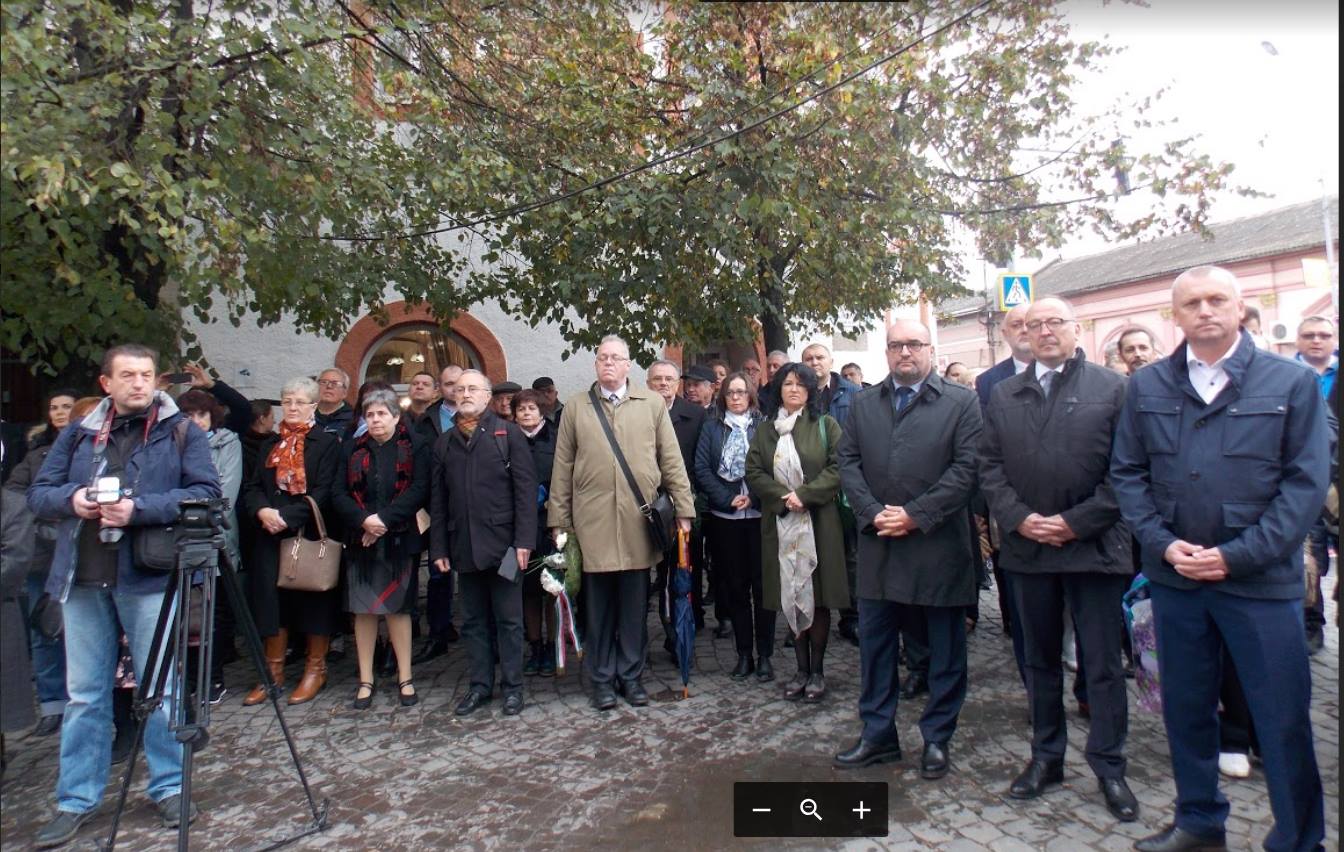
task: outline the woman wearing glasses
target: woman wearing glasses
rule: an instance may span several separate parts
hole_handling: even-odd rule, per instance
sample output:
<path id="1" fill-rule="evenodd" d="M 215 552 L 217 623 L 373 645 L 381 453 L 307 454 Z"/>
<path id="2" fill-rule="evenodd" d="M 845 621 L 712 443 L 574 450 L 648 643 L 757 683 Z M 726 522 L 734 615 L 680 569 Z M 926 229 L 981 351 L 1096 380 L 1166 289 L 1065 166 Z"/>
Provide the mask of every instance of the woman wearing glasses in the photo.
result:
<path id="1" fill-rule="evenodd" d="M 277 589 L 280 541 L 302 533 L 312 520 L 310 496 L 326 519 L 332 516 L 331 499 L 342 459 L 339 438 L 314 426 L 319 391 L 317 383 L 305 376 L 286 381 L 281 393 L 282 420 L 278 434 L 267 438 L 260 445 L 257 463 L 249 473 L 242 497 L 243 511 L 256 521 L 256 531 L 249 571 L 249 591 L 253 617 L 262 638 L 272 680 L 282 686 L 284 679 L 284 656 L 290 629 L 307 635 L 307 654 L 303 678 L 289 697 L 290 705 L 310 701 L 326 683 L 326 656 L 331 635 L 337 624 L 338 604 L 337 591 L 309 592 Z M 243 700 L 246 707 L 266 700 L 265 685 L 259 684 Z"/>
<path id="2" fill-rule="evenodd" d="M 819 702 L 826 693 L 823 664 L 833 608 L 846 608 L 850 598 L 844 558 L 844 534 L 837 501 L 840 485 L 836 451 L 842 432 L 835 418 L 821 412 L 817 376 L 812 369 L 797 362 L 782 366 L 771 382 L 772 396 L 781 402 L 775 418 L 761 423 L 750 446 L 745 464 L 747 486 L 761 504 L 763 598 L 770 607 L 782 611 L 794 636 L 798 673 L 783 690 L 784 699 Z"/>
<path id="3" fill-rule="evenodd" d="M 729 374 L 721 384 L 714 416 L 702 426 L 696 451 L 694 473 L 698 489 L 706 496 L 710 512 L 706 517 L 706 532 L 715 567 L 726 572 L 722 589 L 735 635 L 738 662 L 730 677 L 741 682 L 754 672 L 761 683 L 773 680 L 772 656 L 775 627 L 775 611 L 766 608 L 763 592 L 760 499 L 752 496 L 745 481 L 747 452 L 762 419 L 758 409 L 755 385 L 744 372 Z M 757 659 L 753 664 L 753 640 Z"/>

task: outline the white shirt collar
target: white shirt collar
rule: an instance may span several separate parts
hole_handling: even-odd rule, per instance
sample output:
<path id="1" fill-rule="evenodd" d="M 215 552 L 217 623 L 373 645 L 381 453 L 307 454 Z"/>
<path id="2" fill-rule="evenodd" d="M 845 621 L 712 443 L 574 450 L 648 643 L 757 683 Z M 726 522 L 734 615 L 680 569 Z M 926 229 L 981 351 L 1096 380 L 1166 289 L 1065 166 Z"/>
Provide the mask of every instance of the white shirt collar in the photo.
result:
<path id="1" fill-rule="evenodd" d="M 622 384 L 619 388 L 614 391 L 609 390 L 599 384 L 598 385 L 599 396 L 610 401 L 614 393 L 618 400 L 626 398 L 628 390 L 628 382 Z"/>
<path id="2" fill-rule="evenodd" d="M 1240 338 L 1239 336 L 1223 354 L 1220 358 L 1211 363 L 1204 362 L 1195 355 L 1193 348 L 1187 342 L 1187 365 L 1197 365 L 1214 369 L 1222 369 L 1226 361 L 1234 354 L 1240 343 Z"/>
<path id="3" fill-rule="evenodd" d="M 1019 374 L 1026 370 L 1029 365 L 1029 362 L 1020 361 L 1016 357 L 1012 357 L 1012 361 L 1014 368 L 1014 374 Z"/>
<path id="4" fill-rule="evenodd" d="M 1035 363 L 1035 377 L 1039 381 L 1044 374 L 1051 372 L 1062 374 L 1064 366 L 1063 362 L 1059 366 L 1052 368 L 1047 367 L 1037 360 Z"/>
<path id="5" fill-rule="evenodd" d="M 903 385 L 897 382 L 892 376 L 891 381 L 893 393 L 903 387 L 907 387 L 913 392 L 911 398 L 919 393 L 925 381 L 923 379 L 912 385 Z"/>

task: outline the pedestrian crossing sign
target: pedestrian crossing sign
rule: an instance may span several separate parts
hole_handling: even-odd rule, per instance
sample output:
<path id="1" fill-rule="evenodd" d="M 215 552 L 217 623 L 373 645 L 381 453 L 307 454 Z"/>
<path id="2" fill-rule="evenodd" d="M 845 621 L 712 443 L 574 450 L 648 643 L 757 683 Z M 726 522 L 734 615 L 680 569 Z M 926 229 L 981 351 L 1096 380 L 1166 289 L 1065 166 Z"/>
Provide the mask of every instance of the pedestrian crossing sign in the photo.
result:
<path id="1" fill-rule="evenodd" d="M 1020 305 L 1031 304 L 1033 295 L 1032 290 L 1032 280 L 1030 275 L 1014 273 L 1002 273 L 999 277 L 999 309 L 1005 311 Z"/>

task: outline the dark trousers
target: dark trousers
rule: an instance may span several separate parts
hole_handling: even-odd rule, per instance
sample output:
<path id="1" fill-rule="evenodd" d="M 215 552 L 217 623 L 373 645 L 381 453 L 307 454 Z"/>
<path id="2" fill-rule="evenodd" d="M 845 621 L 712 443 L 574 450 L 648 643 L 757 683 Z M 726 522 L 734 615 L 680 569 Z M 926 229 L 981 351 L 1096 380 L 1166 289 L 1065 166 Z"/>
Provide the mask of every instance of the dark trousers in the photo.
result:
<path id="1" fill-rule="evenodd" d="M 1256 738 L 1249 705 L 1232 659 L 1225 646 L 1223 656 L 1222 679 L 1219 695 L 1221 707 L 1219 711 L 1220 741 L 1219 751 L 1247 755 L 1253 747 L 1259 753 L 1260 749 Z"/>
<path id="2" fill-rule="evenodd" d="M 1328 574 L 1329 566 L 1329 546 L 1332 542 L 1332 538 L 1327 531 L 1323 519 L 1318 518 L 1309 530 L 1306 546 L 1317 566 L 1317 575 L 1315 579 L 1314 600 L 1304 608 L 1305 630 L 1309 633 L 1318 633 L 1322 631 L 1325 624 L 1324 599 L 1321 593 L 1321 584 L 1320 579 Z"/>
<path id="3" fill-rule="evenodd" d="M 911 617 L 910 610 L 919 610 L 927 626 L 930 654 L 929 695 L 918 726 L 925 743 L 946 743 L 954 733 L 967 690 L 967 664 L 964 607 L 921 607 L 882 600 L 860 598 L 859 603 L 859 625 L 861 684 L 859 707 L 864 740 L 876 743 L 889 742 L 895 735 L 895 721 L 899 691 L 898 662 L 900 624 Z"/>
<path id="4" fill-rule="evenodd" d="M 523 682 L 522 674 L 524 637 L 521 577 L 510 583 L 493 570 L 460 573 L 459 578 L 463 619 L 461 632 L 468 656 L 471 689 L 488 696 L 493 692 L 495 652 L 498 652 L 501 690 L 504 695 L 522 692 Z"/>
<path id="5" fill-rule="evenodd" d="M 709 564 L 710 560 L 706 551 L 706 524 L 711 522 L 707 513 L 701 516 L 699 523 L 693 525 L 690 543 L 690 558 L 692 569 L 692 608 L 697 629 L 704 629 L 704 591 L 705 576 L 708 572 L 708 580 L 714 601 L 714 614 L 716 621 L 721 621 L 729 617 L 720 588 L 720 576 L 714 565 Z M 667 568 L 676 568 L 675 556 L 665 561 Z"/>
<path id="6" fill-rule="evenodd" d="M 840 627 L 846 629 L 858 620 L 857 585 L 857 529 L 852 517 L 843 510 L 841 514 L 844 543 L 844 553 L 847 579 L 851 603 L 850 607 L 841 609 L 839 615 Z"/>
<path id="7" fill-rule="evenodd" d="M 1229 810 L 1228 800 L 1218 791 L 1219 729 L 1216 716 L 1225 648 L 1228 652 L 1243 683 L 1256 685 L 1245 693 L 1261 749 L 1274 825 L 1263 843 L 1268 852 L 1318 849 L 1324 838 L 1323 792 L 1314 751 L 1310 712 L 1311 685 L 1300 600 L 1270 600 L 1241 597 L 1224 593 L 1212 584 L 1189 591 L 1150 583 L 1160 669 L 1163 710 L 1177 792 L 1176 825 L 1204 837 L 1222 833 Z"/>
<path id="8" fill-rule="evenodd" d="M 1000 551 L 994 551 L 991 555 L 993 562 L 993 572 L 996 584 L 1001 616 L 1008 629 L 1020 680 L 1025 686 L 1026 680 L 1026 666 L 1021 623 L 1017 613 L 1011 586 L 1011 575 L 1001 567 Z"/>
<path id="9" fill-rule="evenodd" d="M 902 614 L 900 632 L 900 637 L 905 647 L 905 662 L 910 673 L 928 675 L 930 666 L 930 654 L 927 623 L 922 608 L 910 607 Z"/>
<path id="10" fill-rule="evenodd" d="M 1127 690 L 1120 657 L 1123 615 L 1121 599 L 1128 583 L 1125 575 L 1084 573 L 1036 574 L 1012 572 L 1012 588 L 1023 631 L 1027 681 L 1033 727 L 1032 758 L 1056 763 L 1064 759 L 1067 735 L 1063 699 L 1063 667 L 1061 662 L 1065 609 L 1071 614 L 1075 626 L 1079 660 L 1091 713 L 1086 753 L 1087 763 L 1099 778 L 1119 778 L 1125 775 L 1126 762 L 1123 752 L 1127 729 Z"/>
<path id="11" fill-rule="evenodd" d="M 763 599 L 760 518 L 727 519 L 706 515 L 706 533 L 716 574 L 721 577 L 719 590 L 726 598 L 727 615 L 733 622 L 736 650 L 739 655 L 751 656 L 754 647 L 758 657 L 772 656 L 776 621 L 776 612 L 766 608 Z"/>
<path id="12" fill-rule="evenodd" d="M 648 642 L 646 612 L 649 589 L 649 569 L 585 573 L 581 581 L 584 592 L 585 644 L 584 666 L 593 685 L 611 685 L 615 679 L 625 682 L 639 681 L 643 671 Z"/>
<path id="13" fill-rule="evenodd" d="M 436 639 L 444 638 L 452 624 L 453 584 L 453 573 L 441 573 L 431 563 L 429 567 L 426 594 L 425 608 L 429 635 Z"/>

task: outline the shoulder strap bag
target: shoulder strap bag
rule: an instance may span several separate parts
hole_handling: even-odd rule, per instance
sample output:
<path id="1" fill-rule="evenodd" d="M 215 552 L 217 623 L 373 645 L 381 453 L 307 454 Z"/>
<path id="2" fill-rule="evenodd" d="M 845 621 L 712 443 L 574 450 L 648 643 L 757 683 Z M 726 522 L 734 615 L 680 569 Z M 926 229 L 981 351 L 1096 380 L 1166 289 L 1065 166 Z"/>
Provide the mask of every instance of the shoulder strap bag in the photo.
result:
<path id="1" fill-rule="evenodd" d="M 343 544 L 328 537 L 323 517 L 315 501 L 309 495 L 304 495 L 312 510 L 319 537 L 317 541 L 308 540 L 302 533 L 280 541 L 280 548 L 277 584 L 278 588 L 300 591 L 321 592 L 334 589 L 338 582 Z"/>
<path id="2" fill-rule="evenodd" d="M 589 395 L 597 417 L 641 513 L 645 518 L 652 542 L 659 553 L 668 554 L 675 548 L 677 542 L 675 509 L 671 498 L 663 488 L 659 488 L 652 503 L 646 501 L 641 491 L 618 443 L 595 390 L 590 388 Z"/>

